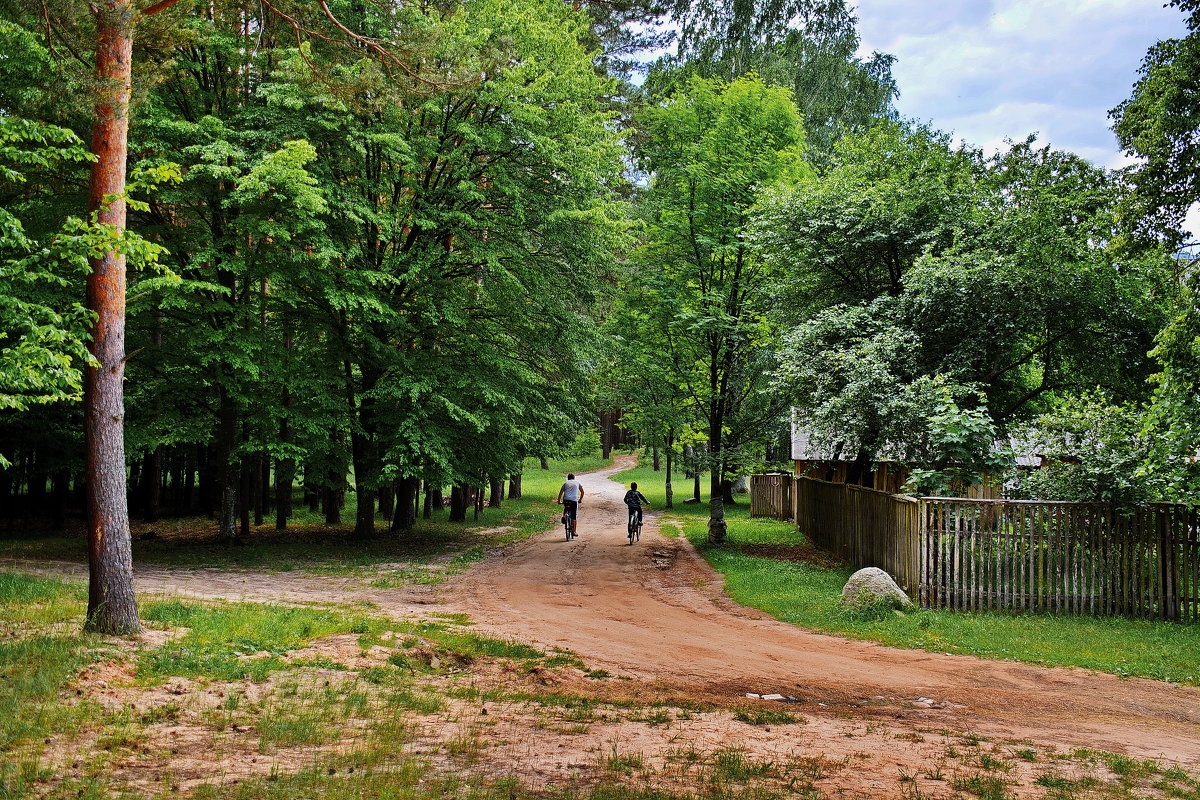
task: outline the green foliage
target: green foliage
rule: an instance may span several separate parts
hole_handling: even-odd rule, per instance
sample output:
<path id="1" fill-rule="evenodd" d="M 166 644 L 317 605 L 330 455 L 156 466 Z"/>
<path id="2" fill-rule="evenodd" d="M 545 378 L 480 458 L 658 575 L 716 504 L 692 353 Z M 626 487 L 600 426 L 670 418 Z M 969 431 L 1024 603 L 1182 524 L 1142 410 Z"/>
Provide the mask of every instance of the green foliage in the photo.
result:
<path id="1" fill-rule="evenodd" d="M 415 86 L 331 42 L 314 39 L 301 50 L 266 22 L 252 30 L 221 14 L 189 21 L 189 41 L 174 53 L 179 69 L 153 90 L 135 131 L 149 152 L 177 152 L 185 164 L 185 180 L 140 218 L 178 253 L 172 267 L 184 280 L 174 288 L 142 283 L 131 335 L 148 355 L 133 366 L 132 439 L 137 451 L 180 442 L 214 442 L 223 484 L 232 484 L 246 454 L 265 453 L 303 467 L 307 485 L 342 490 L 352 462 L 359 508 L 366 508 L 378 487 L 403 477 L 469 484 L 515 471 L 524 455 L 565 445 L 581 419 L 586 390 L 582 361 L 593 334 L 587 320 L 595 273 L 621 243 L 625 224 L 614 188 L 620 184 L 621 150 L 604 99 L 614 85 L 598 73 L 578 40 L 585 35 L 582 15 L 548 0 L 470 3 L 446 14 L 364 8 L 356 25 L 439 69 Z M 253 51 L 251 77 L 213 74 L 212 63 L 235 63 Z"/>
<path id="2" fill-rule="evenodd" d="M 811 185 L 769 192 L 758 210 L 759 239 L 784 277 L 782 319 L 792 326 L 783 336 L 776 384 L 804 410 L 802 423 L 830 457 L 838 450 L 861 465 L 881 456 L 906 461 L 919 469 L 914 480 L 928 490 L 944 490 L 1000 466 L 987 441 L 998 430 L 1054 407 L 1058 396 L 1100 385 L 1116 396 L 1143 397 L 1150 366 L 1145 354 L 1163 314 L 1163 296 L 1170 297 L 1170 261 L 1159 248 L 1109 247 L 1116 237 L 1117 187 L 1111 176 L 1073 155 L 1038 147 L 1029 138 L 986 162 L 975 152 L 953 150 L 943 135 L 898 123 L 840 141 L 835 165 Z"/>
<path id="3" fill-rule="evenodd" d="M 896 296 L 903 291 L 908 273 L 923 254 L 943 251 L 977 218 L 982 168 L 978 153 L 953 147 L 949 136 L 923 126 L 885 121 L 866 131 L 844 137 L 835 145 L 832 164 L 823 172 L 793 183 L 781 182 L 765 191 L 755 211 L 754 237 L 780 268 L 779 294 L 784 318 L 794 321 L 818 309 L 841 303 L 867 303 L 882 295 Z"/>
<path id="4" fill-rule="evenodd" d="M 1021 450 L 1045 458 L 1042 468 L 1018 472 L 1013 476 L 1019 496 L 1036 499 L 1113 503 L 1125 507 L 1164 499 L 1163 469 L 1152 467 L 1159 449 L 1153 437 L 1145 429 L 1145 409 L 1139 406 L 1115 405 L 1101 393 L 1090 393 L 1065 399 L 1052 410 L 1017 428 L 1013 435 Z"/>
<path id="5" fill-rule="evenodd" d="M 70 130 L 0 114 L 0 327 L 0 411 L 11 409 L 22 411 L 34 406 L 82 397 L 82 369 L 89 359 L 85 342 L 85 327 L 91 320 L 78 294 L 69 288 L 87 272 L 87 249 L 78 247 L 87 236 L 86 226 L 75 218 L 59 233 L 40 242 L 30 239 L 20 217 L 41 213 L 38 200 L 49 188 L 48 183 L 62 176 L 63 169 L 90 159 L 80 140 Z M 102 232 L 91 232 L 93 240 L 97 234 L 106 242 L 109 237 Z M 0 455 L 0 469 L 6 464 Z"/>
<path id="6" fill-rule="evenodd" d="M 1008 453 L 997 451 L 998 432 L 982 405 L 985 399 L 981 393 L 966 393 L 965 402 L 956 399 L 954 390 L 941 375 L 930 380 L 924 377 L 908 387 L 909 410 L 915 424 L 916 434 L 905 438 L 907 461 L 918 467 L 910 472 L 909 482 L 920 494 L 963 494 L 970 485 L 981 482 L 986 475 L 999 475 L 1012 460 Z M 962 407 L 972 401 L 977 407 Z"/>
<path id="7" fill-rule="evenodd" d="M 874 52 L 867 60 L 858 56 L 859 42 L 852 10 L 840 0 L 739 3 L 731 6 L 710 0 L 674 3 L 673 15 L 680 27 L 677 54 L 660 58 L 652 67 L 646 83 L 654 91 L 681 84 L 693 75 L 730 81 L 757 72 L 766 82 L 788 88 L 800 106 L 810 148 L 823 157 L 842 132 L 865 126 L 873 119 L 888 114 L 897 89 L 891 75 L 892 57 Z"/>
<path id="8" fill-rule="evenodd" d="M 797 111 L 786 92 L 749 75 L 729 84 L 693 77 L 663 104 L 645 111 L 639 122 L 645 134 L 638 152 L 640 165 L 652 175 L 644 198 L 645 234 L 629 279 L 632 328 L 623 333 L 642 342 L 636 351 L 661 353 L 656 379 L 681 388 L 679 395 L 654 401 L 665 408 L 687 407 L 694 427 L 704 432 L 718 478 L 739 460 L 738 450 L 763 435 L 764 421 L 776 418 L 780 408 L 763 391 L 772 329 L 767 317 L 773 273 L 745 239 L 758 187 L 778 181 L 793 181 L 809 171 L 800 154 L 804 136 Z"/>
<path id="9" fill-rule="evenodd" d="M 1157 335 L 1155 347 L 1151 354 L 1161 366 L 1161 371 L 1152 378 L 1156 386 L 1145 436 L 1151 437 L 1154 444 L 1153 458 L 1146 463 L 1146 470 L 1163 485 L 1163 494 L 1171 500 L 1192 501 L 1200 490 L 1200 476 L 1195 457 L 1200 451 L 1200 275 L 1192 274 L 1178 300 L 1173 316 Z"/>
<path id="10" fill-rule="evenodd" d="M 1129 176 L 1135 188 L 1127 224 L 1137 232 L 1178 242 L 1183 236 L 1179 228 L 1189 208 L 1200 199 L 1200 141 L 1196 138 L 1200 125 L 1200 86 L 1196 77 L 1200 72 L 1200 4 L 1193 0 L 1173 0 L 1168 4 L 1184 11 L 1189 34 L 1183 38 L 1160 41 L 1149 49 L 1139 71 L 1140 75 L 1129 98 L 1110 112 L 1118 140 L 1127 153 L 1140 159 L 1140 163 L 1130 169 Z"/>

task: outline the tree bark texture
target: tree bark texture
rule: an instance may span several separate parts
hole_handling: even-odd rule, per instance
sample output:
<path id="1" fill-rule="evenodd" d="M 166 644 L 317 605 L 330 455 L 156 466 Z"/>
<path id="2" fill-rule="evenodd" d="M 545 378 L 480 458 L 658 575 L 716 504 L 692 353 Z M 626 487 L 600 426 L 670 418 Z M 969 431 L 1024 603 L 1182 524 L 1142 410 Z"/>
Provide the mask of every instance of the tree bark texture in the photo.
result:
<path id="1" fill-rule="evenodd" d="M 449 520 L 452 522 L 466 522 L 466 517 L 467 497 L 468 493 L 466 487 L 460 484 L 456 484 L 451 488 L 450 503 L 450 509 Z"/>
<path id="2" fill-rule="evenodd" d="M 489 492 L 488 507 L 493 508 L 498 508 L 502 507 L 502 503 L 504 488 L 504 482 L 502 478 L 492 478 L 489 482 Z"/>
<path id="3" fill-rule="evenodd" d="M 237 445 L 239 414 L 235 399 L 222 385 L 219 389 L 217 436 L 210 458 L 215 467 L 216 477 L 218 538 L 225 541 L 234 541 L 238 535 L 238 519 L 240 468 L 233 455 Z"/>
<path id="4" fill-rule="evenodd" d="M 664 507 L 667 509 L 673 509 L 672 471 L 673 465 L 673 455 L 669 440 L 665 453 L 665 500 Z"/>
<path id="5" fill-rule="evenodd" d="M 275 478 L 276 512 L 276 530 L 286 530 L 287 522 L 292 512 L 292 488 L 295 471 L 295 462 L 291 459 L 281 459 L 276 461 Z"/>
<path id="6" fill-rule="evenodd" d="M 509 483 L 509 498 L 513 499 L 522 498 L 522 477 L 521 473 L 517 473 L 510 476 Z"/>
<path id="7" fill-rule="evenodd" d="M 415 525 L 417 503 L 419 498 L 420 480 L 415 477 L 406 477 L 399 480 L 394 514 L 392 520 L 391 531 L 411 531 Z"/>
<path id="8" fill-rule="evenodd" d="M 378 490 L 378 513 L 381 518 L 385 520 L 389 520 L 393 518 L 395 505 L 395 488 L 394 483 L 386 484 L 380 486 Z"/>
<path id="9" fill-rule="evenodd" d="M 124 254 L 116 247 L 91 260 L 87 285 L 87 307 L 96 314 L 89 349 L 98 364 L 86 369 L 84 402 L 89 543 L 89 597 L 86 629 L 105 634 L 128 634 L 141 630 L 133 584 L 132 559 L 125 472 L 123 375 L 124 365 L 126 262 Z M 90 175 L 89 208 L 99 223 L 123 232 L 126 226 L 125 180 L 131 87 L 134 10 L 129 0 L 110 0 L 94 8 L 97 26 L 95 115 L 91 149 L 96 158 Z"/>

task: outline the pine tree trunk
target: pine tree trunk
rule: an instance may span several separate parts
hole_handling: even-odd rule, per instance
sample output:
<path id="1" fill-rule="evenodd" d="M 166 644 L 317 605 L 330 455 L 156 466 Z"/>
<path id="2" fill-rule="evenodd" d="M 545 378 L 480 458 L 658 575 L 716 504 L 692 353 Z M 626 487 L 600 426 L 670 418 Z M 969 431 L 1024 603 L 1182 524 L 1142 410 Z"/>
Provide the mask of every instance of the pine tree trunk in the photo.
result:
<path id="1" fill-rule="evenodd" d="M 238 463 L 233 459 L 237 441 L 238 413 L 234 400 L 223 386 L 219 390 L 218 423 L 217 436 L 210 456 L 216 475 L 218 539 L 231 542 L 237 538 L 240 472 Z"/>
<path id="2" fill-rule="evenodd" d="M 142 462 L 135 462 L 128 468 L 128 480 L 127 503 L 131 514 L 135 512 L 142 513 L 145 503 L 146 488 L 141 477 L 143 472 Z M 32 501 L 34 494 L 33 478 L 31 474 L 29 484 L 29 496 Z"/>
<path id="3" fill-rule="evenodd" d="M 249 469 L 250 497 L 250 504 L 253 508 L 255 526 L 262 526 L 264 519 L 264 504 L 265 484 L 263 478 L 262 462 L 263 458 L 261 452 L 256 452 L 249 460 L 247 465 Z"/>
<path id="4" fill-rule="evenodd" d="M 143 479 L 146 489 L 144 511 L 144 519 L 148 522 L 156 522 L 160 518 L 162 458 L 163 446 L 159 445 L 152 452 L 148 454 L 143 465 Z"/>
<path id="5" fill-rule="evenodd" d="M 431 518 L 433 510 L 441 511 L 445 506 L 442 488 L 440 480 L 436 480 L 431 483 L 426 480 L 426 502 L 425 506 L 426 518 Z"/>
<path id="6" fill-rule="evenodd" d="M 347 359 L 343 365 L 351 419 L 351 442 L 357 504 L 356 524 L 354 533 L 356 537 L 372 537 L 375 532 L 375 500 L 381 472 L 374 400 L 371 395 L 379 380 L 379 372 L 368 364 L 360 364 L 359 381 L 356 383 L 354 365 Z"/>
<path id="7" fill-rule="evenodd" d="M 378 491 L 378 513 L 381 518 L 386 521 L 391 521 L 394 517 L 396 491 L 394 483 L 392 484 L 385 484 L 380 487 Z"/>
<path id="8" fill-rule="evenodd" d="M 262 500 L 263 513 L 268 516 L 271 514 L 273 505 L 272 476 L 271 466 L 272 460 L 269 455 L 265 453 L 260 453 L 260 459 L 261 471 L 260 484 L 262 488 L 262 492 L 261 496 Z"/>
<path id="9" fill-rule="evenodd" d="M 253 477 L 250 463 L 245 459 L 240 461 L 238 501 L 238 514 L 240 526 L 240 535 L 244 541 L 248 539 L 251 533 L 251 497 Z"/>
<path id="10" fill-rule="evenodd" d="M 356 521 L 354 533 L 356 537 L 372 537 L 375 533 L 375 507 L 376 493 L 375 482 L 377 478 L 369 452 L 371 445 L 367 436 L 352 432 L 352 449 L 354 458 L 355 488 L 357 502 Z"/>
<path id="11" fill-rule="evenodd" d="M 338 495 L 335 489 L 331 487 L 326 487 L 323 492 L 323 503 L 325 511 L 325 524 L 330 525 L 336 525 L 340 524 L 341 520 L 340 512 L 341 508 Z"/>
<path id="12" fill-rule="evenodd" d="M 193 513 L 198 461 L 197 452 L 192 448 L 185 447 L 179 455 L 179 481 L 181 485 L 181 495 L 176 507 L 178 516 L 189 515 Z"/>
<path id="13" fill-rule="evenodd" d="M 86 367 L 84 398 L 86 477 L 88 485 L 89 595 L 86 630 L 106 634 L 127 634 L 141 631 L 133 582 L 131 543 L 128 514 L 124 444 L 124 396 L 126 259 L 124 254 L 115 248 L 89 260 L 90 271 L 87 281 L 87 307 L 96 314 L 89 349 L 98 365 Z M 130 0 L 110 0 L 93 8 L 97 26 L 96 69 L 96 105 L 91 150 L 96 157 L 92 170 L 89 197 L 89 212 L 96 214 L 98 223 L 123 233 L 126 223 L 125 182 L 132 73 L 132 39 L 135 11 Z"/>

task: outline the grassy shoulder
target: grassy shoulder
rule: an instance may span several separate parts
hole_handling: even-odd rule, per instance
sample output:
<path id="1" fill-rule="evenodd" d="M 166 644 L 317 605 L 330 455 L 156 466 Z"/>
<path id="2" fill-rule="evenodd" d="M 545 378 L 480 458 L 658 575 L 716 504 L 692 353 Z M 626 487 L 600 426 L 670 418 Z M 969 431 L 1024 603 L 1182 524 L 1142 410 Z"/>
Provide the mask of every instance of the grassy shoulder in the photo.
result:
<path id="1" fill-rule="evenodd" d="M 463 618 L 447 617 L 405 622 L 332 610 L 249 603 L 200 603 L 151 597 L 142 602 L 142 618 L 149 632 L 144 638 L 113 639 L 79 634 L 86 606 L 86 590 L 77 584 L 0 571 L 0 728 L 0 797 L 37 797 L 62 769 L 38 751 L 64 738 L 76 775 L 67 779 L 76 797 L 106 796 L 106 776 L 122 760 L 156 751 L 158 738 L 170 739 L 172 726 L 185 725 L 204 730 L 253 733 L 246 747 L 262 754 L 293 746 L 319 747 L 342 739 L 350 719 L 365 720 L 363 759 L 382 757 L 373 747 L 387 747 L 396 730 L 387 728 L 397 711 L 441 712 L 447 700 L 427 685 L 482 660 L 501 662 L 524 674 L 562 662 L 562 653 L 547 654 L 526 645 L 473 634 Z"/>
<path id="2" fill-rule="evenodd" d="M 1038 614 L 974 613 L 928 610 L 883 616 L 858 614 L 839 607 L 840 591 L 853 570 L 812 546 L 792 524 L 748 518 L 748 501 L 726 511 L 729 542 L 719 547 L 707 543 L 707 504 L 680 504 L 676 487 L 676 504 L 666 516 L 679 522 L 684 533 L 716 570 L 725 576 L 727 592 L 737 601 L 780 619 L 817 631 L 900 647 L 1015 661 L 1046 666 L 1069 666 L 1200 686 L 1200 625 L 1109 617 L 1075 617 Z M 625 484 L 635 480 L 656 509 L 662 509 L 665 498 L 664 474 L 644 465 L 613 477 Z M 682 495 L 691 496 L 689 480 Z"/>

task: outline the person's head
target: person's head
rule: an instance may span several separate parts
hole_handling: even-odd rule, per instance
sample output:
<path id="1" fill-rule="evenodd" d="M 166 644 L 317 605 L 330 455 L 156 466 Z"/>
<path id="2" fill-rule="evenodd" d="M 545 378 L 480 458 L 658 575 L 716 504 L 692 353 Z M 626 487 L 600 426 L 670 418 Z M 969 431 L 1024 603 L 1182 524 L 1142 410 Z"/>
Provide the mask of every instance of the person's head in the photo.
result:
<path id="1" fill-rule="evenodd" d="M 636 482 L 632 482 L 630 485 L 630 489 L 633 490 L 637 490 L 638 487 Z"/>
<path id="2" fill-rule="evenodd" d="M 568 473 L 567 479 L 569 480 L 573 480 L 576 478 L 575 477 L 574 473 Z"/>

